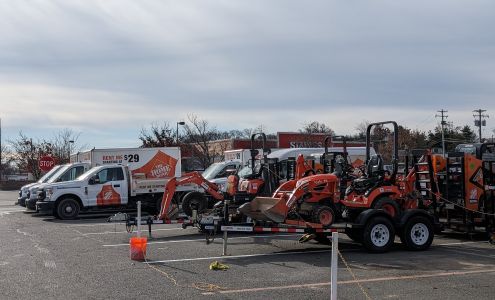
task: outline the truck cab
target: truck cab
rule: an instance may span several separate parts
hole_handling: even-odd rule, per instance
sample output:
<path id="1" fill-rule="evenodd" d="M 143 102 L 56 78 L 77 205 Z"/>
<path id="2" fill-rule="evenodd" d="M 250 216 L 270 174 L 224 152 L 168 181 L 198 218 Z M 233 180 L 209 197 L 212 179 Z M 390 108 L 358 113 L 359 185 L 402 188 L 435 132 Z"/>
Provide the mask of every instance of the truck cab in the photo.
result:
<path id="1" fill-rule="evenodd" d="M 210 182 L 214 183 L 221 189 L 219 190 L 225 191 L 228 176 L 234 174 L 241 166 L 241 161 L 234 160 L 230 161 L 226 161 L 222 162 L 214 163 L 207 168 L 202 174 L 203 177 Z"/>
<path id="2" fill-rule="evenodd" d="M 53 175 L 57 173 L 57 171 L 63 166 L 61 165 L 56 165 L 36 182 L 31 183 L 21 187 L 19 191 L 19 195 L 17 204 L 21 206 L 26 206 L 26 201 L 29 197 L 28 198 L 28 193 L 30 188 L 43 183 L 47 182 Z"/>
<path id="3" fill-rule="evenodd" d="M 37 209 L 36 208 L 36 203 L 38 199 L 38 192 L 42 190 L 47 184 L 71 181 L 75 179 L 87 171 L 90 167 L 90 163 L 74 163 L 72 164 L 66 164 L 61 166 L 46 182 L 36 185 L 30 187 L 27 193 L 26 204 L 26 208 L 33 210 Z"/>

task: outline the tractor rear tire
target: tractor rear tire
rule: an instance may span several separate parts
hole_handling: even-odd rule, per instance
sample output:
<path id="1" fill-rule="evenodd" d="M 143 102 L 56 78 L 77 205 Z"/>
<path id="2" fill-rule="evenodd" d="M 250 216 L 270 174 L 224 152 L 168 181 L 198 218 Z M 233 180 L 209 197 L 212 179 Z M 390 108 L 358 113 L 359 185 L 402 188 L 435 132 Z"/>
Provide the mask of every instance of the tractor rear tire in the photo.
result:
<path id="1" fill-rule="evenodd" d="M 192 216 L 193 207 L 191 206 L 196 206 L 198 213 L 202 213 L 207 207 L 207 200 L 203 194 L 198 192 L 190 192 L 183 197 L 182 202 L 182 211 L 188 216 Z"/>
<path id="2" fill-rule="evenodd" d="M 403 229 L 400 237 L 402 242 L 408 250 L 415 251 L 422 251 L 428 249 L 431 245 L 434 237 L 433 224 L 427 217 L 421 216 L 410 217 Z"/>
<path id="3" fill-rule="evenodd" d="M 396 218 L 400 216 L 401 212 L 401 210 L 399 204 L 395 201 L 388 197 L 384 197 L 375 201 L 374 205 L 373 203 L 373 208 L 376 209 L 381 209 L 388 213 L 392 218 Z"/>
<path id="4" fill-rule="evenodd" d="M 323 205 L 318 205 L 313 208 L 312 217 L 313 222 L 320 224 L 324 226 L 329 226 L 333 224 L 335 220 L 335 213 L 333 209 L 331 207 Z"/>
<path id="5" fill-rule="evenodd" d="M 395 229 L 391 221 L 387 218 L 382 216 L 372 217 L 366 224 L 363 231 L 362 242 L 365 248 L 369 251 L 375 253 L 383 253 L 389 251 L 392 246 L 393 246 L 395 238 Z"/>

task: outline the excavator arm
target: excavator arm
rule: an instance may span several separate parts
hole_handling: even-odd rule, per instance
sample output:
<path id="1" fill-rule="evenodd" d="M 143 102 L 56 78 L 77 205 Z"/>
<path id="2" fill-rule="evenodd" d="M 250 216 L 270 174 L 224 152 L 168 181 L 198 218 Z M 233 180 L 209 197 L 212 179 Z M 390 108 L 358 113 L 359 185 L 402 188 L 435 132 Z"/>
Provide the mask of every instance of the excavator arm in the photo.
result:
<path id="1" fill-rule="evenodd" d="M 169 212 L 170 214 L 170 207 L 176 190 L 178 186 L 190 184 L 194 184 L 204 189 L 206 193 L 210 195 L 217 200 L 221 201 L 224 199 L 224 195 L 219 191 L 219 187 L 215 184 L 210 182 L 203 177 L 199 172 L 191 172 L 186 174 L 179 179 L 175 178 L 171 178 L 167 184 L 166 184 L 162 200 L 160 212 L 158 218 L 162 220 L 166 220 L 170 219 Z"/>

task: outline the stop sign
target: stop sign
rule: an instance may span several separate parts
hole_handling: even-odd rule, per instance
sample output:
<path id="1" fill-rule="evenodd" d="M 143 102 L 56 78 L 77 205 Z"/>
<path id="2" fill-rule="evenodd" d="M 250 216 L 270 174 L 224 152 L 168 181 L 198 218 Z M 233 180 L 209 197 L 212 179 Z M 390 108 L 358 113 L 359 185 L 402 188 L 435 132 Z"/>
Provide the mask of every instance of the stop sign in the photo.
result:
<path id="1" fill-rule="evenodd" d="M 46 172 L 50 171 L 55 165 L 55 159 L 50 156 L 44 156 L 39 159 L 39 168 L 42 170 Z"/>

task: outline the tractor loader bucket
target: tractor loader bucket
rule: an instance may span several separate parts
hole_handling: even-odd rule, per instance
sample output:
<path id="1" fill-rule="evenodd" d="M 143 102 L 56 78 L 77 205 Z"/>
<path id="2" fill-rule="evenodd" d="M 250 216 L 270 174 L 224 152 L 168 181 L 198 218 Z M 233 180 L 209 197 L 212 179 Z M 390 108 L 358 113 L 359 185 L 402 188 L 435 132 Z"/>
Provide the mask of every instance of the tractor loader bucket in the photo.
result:
<path id="1" fill-rule="evenodd" d="M 243 205 L 239 207 L 239 211 L 243 214 L 255 220 L 272 221 L 277 223 L 281 223 L 285 221 L 288 211 L 285 200 L 280 198 L 264 197 L 257 197 L 250 202 Z"/>

